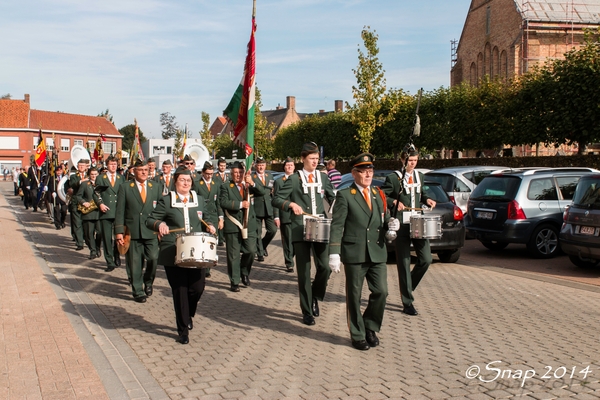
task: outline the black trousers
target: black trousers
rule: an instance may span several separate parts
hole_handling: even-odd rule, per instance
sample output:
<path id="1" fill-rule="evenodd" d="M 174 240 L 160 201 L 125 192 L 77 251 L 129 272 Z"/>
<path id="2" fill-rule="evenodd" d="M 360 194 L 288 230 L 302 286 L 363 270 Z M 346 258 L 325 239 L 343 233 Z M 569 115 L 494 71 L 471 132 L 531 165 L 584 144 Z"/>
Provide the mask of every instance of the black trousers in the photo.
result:
<path id="1" fill-rule="evenodd" d="M 188 329 L 188 324 L 191 318 L 195 316 L 197 306 L 205 287 L 205 269 L 188 268 L 184 268 L 173 266 L 164 266 L 168 281 L 172 291 L 173 301 L 176 317 L 177 331 L 180 336 L 189 334 Z"/>
<path id="2" fill-rule="evenodd" d="M 54 223 L 57 228 L 60 228 L 63 224 L 64 226 L 66 218 L 67 212 L 67 206 L 65 203 L 61 203 L 57 201 L 55 206 L 54 207 Z"/>

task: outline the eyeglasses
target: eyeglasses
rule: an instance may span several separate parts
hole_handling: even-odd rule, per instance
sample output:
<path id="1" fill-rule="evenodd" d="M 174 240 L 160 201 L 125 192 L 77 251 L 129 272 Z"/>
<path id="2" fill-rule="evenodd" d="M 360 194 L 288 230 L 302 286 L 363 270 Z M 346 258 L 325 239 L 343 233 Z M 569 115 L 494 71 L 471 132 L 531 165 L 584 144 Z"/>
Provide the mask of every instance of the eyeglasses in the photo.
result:
<path id="1" fill-rule="evenodd" d="M 192 180 L 190 179 L 182 178 L 178 178 L 177 182 L 182 183 L 186 183 L 191 184 L 192 182 Z"/>
<path id="2" fill-rule="evenodd" d="M 193 165 L 196 163 L 191 162 L 187 162 L 183 164 L 187 166 L 188 165 Z"/>

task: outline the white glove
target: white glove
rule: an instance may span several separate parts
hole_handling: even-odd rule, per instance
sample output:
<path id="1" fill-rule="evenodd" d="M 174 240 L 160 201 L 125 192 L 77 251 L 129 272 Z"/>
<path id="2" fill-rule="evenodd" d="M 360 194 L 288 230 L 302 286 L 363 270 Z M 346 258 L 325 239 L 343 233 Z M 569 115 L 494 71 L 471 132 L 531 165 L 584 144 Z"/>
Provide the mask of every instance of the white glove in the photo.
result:
<path id="1" fill-rule="evenodd" d="M 394 218 L 390 218 L 388 222 L 388 230 L 394 231 L 398 231 L 400 227 L 400 222 L 398 219 Z"/>
<path id="2" fill-rule="evenodd" d="M 57 195 L 56 192 L 53 192 L 52 195 L 53 198 L 56 198 Z"/>
<path id="3" fill-rule="evenodd" d="M 331 254 L 329 257 L 329 266 L 333 272 L 338 273 L 340 272 L 340 267 L 341 263 L 340 256 L 339 254 Z"/>

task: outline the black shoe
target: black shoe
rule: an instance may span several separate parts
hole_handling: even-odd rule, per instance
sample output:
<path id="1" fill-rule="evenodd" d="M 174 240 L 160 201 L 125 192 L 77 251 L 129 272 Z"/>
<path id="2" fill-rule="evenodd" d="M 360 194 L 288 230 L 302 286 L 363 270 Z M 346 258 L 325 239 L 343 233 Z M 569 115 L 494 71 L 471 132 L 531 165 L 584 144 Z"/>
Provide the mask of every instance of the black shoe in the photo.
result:
<path id="1" fill-rule="evenodd" d="M 257 261 L 262 262 L 265 260 L 264 257 L 265 256 L 258 256 L 257 259 Z"/>
<path id="2" fill-rule="evenodd" d="M 312 301 L 312 312 L 314 317 L 319 317 L 320 313 L 318 302 L 319 301 L 315 298 L 313 298 Z"/>
<path id="3" fill-rule="evenodd" d="M 286 266 L 286 272 L 293 272 L 293 266 Z"/>
<path id="4" fill-rule="evenodd" d="M 211 273 L 209 272 L 208 271 L 205 275 L 205 278 L 210 278 L 211 277 Z"/>
<path id="5" fill-rule="evenodd" d="M 363 351 L 365 350 L 369 350 L 370 347 L 366 340 L 361 340 L 355 341 L 357 340 L 352 340 L 352 346 L 356 349 Z"/>
<path id="6" fill-rule="evenodd" d="M 101 256 L 101 251 L 98 251 L 96 255 L 96 258 L 100 258 Z"/>
<path id="7" fill-rule="evenodd" d="M 77 246 L 75 250 L 78 251 L 83 250 L 84 247 L 82 246 Z"/>
<path id="8" fill-rule="evenodd" d="M 60 230 L 62 228 L 59 226 L 55 225 L 56 230 Z"/>
<path id="9" fill-rule="evenodd" d="M 108 266 L 105 270 L 105 272 L 110 272 L 114 270 L 115 268 L 115 266 Z"/>
<path id="10" fill-rule="evenodd" d="M 115 264 L 116 267 L 117 265 L 117 267 L 121 265 L 121 261 L 120 256 L 116 256 L 114 260 Z"/>
<path id="11" fill-rule="evenodd" d="M 190 318 L 188 325 L 187 323 L 188 330 L 191 330 L 189 331 L 193 330 L 193 321 L 191 317 Z"/>
<path id="12" fill-rule="evenodd" d="M 146 300 L 146 296 L 141 296 L 139 297 L 135 297 L 134 300 L 135 301 L 139 303 L 144 303 L 148 300 Z"/>
<path id="13" fill-rule="evenodd" d="M 315 325 L 315 320 L 313 316 L 309 314 L 303 314 L 303 323 L 306 325 Z"/>
<path id="14" fill-rule="evenodd" d="M 264 248 L 263 255 L 264 257 L 268 257 L 268 251 L 265 249 Z"/>
<path id="15" fill-rule="evenodd" d="M 189 336 L 187 335 L 182 335 L 177 339 L 177 343 L 178 342 L 182 344 L 188 344 L 189 342 Z"/>
<path id="16" fill-rule="evenodd" d="M 61 225 L 61 228 L 65 228 L 66 226 L 65 222 L 64 224 L 63 222 Z"/>
<path id="17" fill-rule="evenodd" d="M 368 343 L 370 347 L 375 347 L 379 345 L 379 340 L 374 331 L 367 329 L 366 330 L 366 340 Z"/>
<path id="18" fill-rule="evenodd" d="M 403 311 L 402 312 L 408 315 L 415 316 L 419 314 L 412 304 L 410 305 L 404 305 Z"/>
<path id="19" fill-rule="evenodd" d="M 242 275 L 241 278 L 242 284 L 247 287 L 248 286 L 250 286 L 250 283 L 249 276 L 245 275 Z"/>
<path id="20" fill-rule="evenodd" d="M 145 294 L 149 297 L 152 296 L 153 292 L 153 287 L 151 286 L 146 286 L 144 290 Z"/>
<path id="21" fill-rule="evenodd" d="M 97 254 L 95 252 L 91 252 L 89 256 L 89 259 L 93 259 L 97 258 Z"/>
<path id="22" fill-rule="evenodd" d="M 240 292 L 239 285 L 231 285 L 230 290 L 230 291 L 235 292 Z"/>

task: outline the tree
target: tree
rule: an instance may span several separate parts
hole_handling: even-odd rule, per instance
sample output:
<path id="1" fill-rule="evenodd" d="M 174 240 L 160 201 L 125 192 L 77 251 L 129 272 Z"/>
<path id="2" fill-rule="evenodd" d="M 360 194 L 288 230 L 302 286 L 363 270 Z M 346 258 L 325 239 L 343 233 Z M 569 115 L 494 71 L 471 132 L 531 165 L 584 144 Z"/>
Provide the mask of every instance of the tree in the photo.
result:
<path id="1" fill-rule="evenodd" d="M 129 124 L 118 130 L 123 136 L 122 149 L 128 152 L 132 149 L 132 145 L 135 137 L 135 124 Z M 138 128 L 138 132 L 140 141 L 140 144 L 148 140 L 144 135 L 141 129 Z"/>
<path id="2" fill-rule="evenodd" d="M 274 145 L 272 137 L 273 130 L 275 129 L 275 124 L 268 122 L 265 116 L 263 116 L 260 110 L 262 106 L 261 93 L 257 86 L 255 93 L 255 110 L 254 141 L 254 148 L 255 156 L 261 156 L 268 160 L 272 160 L 274 156 Z"/>
<path id="3" fill-rule="evenodd" d="M 360 144 L 360 150 L 364 152 L 368 152 L 370 148 L 374 130 L 378 127 L 382 125 L 392 117 L 392 113 L 388 114 L 379 113 L 383 101 L 385 101 L 386 83 L 384 76 L 385 72 L 377 56 L 379 52 L 377 45 L 378 36 L 375 31 L 371 32 L 369 26 L 365 26 L 361 33 L 366 53 L 359 46 L 358 53 L 358 64 L 357 69 L 353 70 L 357 80 L 357 86 L 352 86 L 353 96 L 355 103 L 351 106 L 346 103 L 351 122 L 357 126 L 357 138 Z"/>
<path id="4" fill-rule="evenodd" d="M 212 135 L 210 129 L 210 114 L 203 111 L 201 113 L 201 117 L 203 124 L 203 129 L 199 132 L 201 140 L 202 140 L 202 144 L 206 147 L 210 154 L 212 154 L 214 146 L 213 145 L 213 140 Z"/>
<path id="5" fill-rule="evenodd" d="M 1 96 L 0 99 L 7 100 L 8 98 L 8 100 L 12 98 L 12 95 L 9 93 L 6 94 Z"/>
<path id="6" fill-rule="evenodd" d="M 232 158 L 232 154 L 235 149 L 239 158 L 244 154 L 243 152 L 244 150 L 235 144 L 229 134 L 222 134 L 217 136 L 213 142 L 214 150 L 216 158 L 223 157 L 228 158 Z"/>
<path id="7" fill-rule="evenodd" d="M 175 121 L 176 117 L 167 112 L 160 114 L 160 123 L 163 128 L 161 133 L 163 139 L 174 138 L 180 129 L 178 125 Z"/>
<path id="8" fill-rule="evenodd" d="M 107 119 L 109 121 L 114 125 L 114 122 L 112 114 L 111 115 L 108 108 L 103 112 L 102 112 L 96 116 L 101 117 L 103 117 Z"/>

